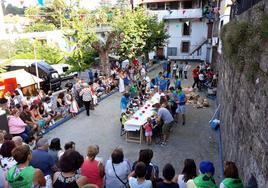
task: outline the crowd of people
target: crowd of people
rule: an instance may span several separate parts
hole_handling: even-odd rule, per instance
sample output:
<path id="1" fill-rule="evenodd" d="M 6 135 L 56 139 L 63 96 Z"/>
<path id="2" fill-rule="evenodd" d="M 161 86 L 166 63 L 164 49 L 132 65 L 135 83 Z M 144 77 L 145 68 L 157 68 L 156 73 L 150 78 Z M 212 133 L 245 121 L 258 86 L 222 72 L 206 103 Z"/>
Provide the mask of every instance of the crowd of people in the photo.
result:
<path id="1" fill-rule="evenodd" d="M 109 160 L 104 163 L 103 159 L 98 155 L 100 148 L 96 145 L 90 145 L 87 149 L 87 156 L 83 157 L 75 148 L 75 143 L 71 141 L 65 144 L 63 150 L 59 138 L 54 138 L 49 142 L 46 138 L 42 138 L 45 129 L 51 126 L 59 119 L 71 114 L 74 119 L 81 108 L 85 107 L 87 116 L 90 116 L 90 112 L 98 103 L 99 97 L 104 93 L 108 93 L 117 87 L 123 95 L 120 102 L 122 130 L 125 123 L 135 112 L 141 106 L 149 99 L 157 93 L 161 99 L 153 105 L 155 112 L 143 126 L 147 142 L 149 146 L 155 138 L 161 146 L 166 146 L 169 138 L 170 131 L 179 120 L 181 115 L 182 125 L 186 124 L 185 110 L 186 98 L 182 88 L 182 81 L 187 78 L 191 67 L 187 63 L 173 64 L 171 73 L 171 62 L 169 61 L 163 66 L 163 70 L 154 78 L 150 79 L 147 73 L 146 66 L 135 63 L 123 69 L 115 66 L 111 71 L 111 76 L 108 77 L 92 70 L 88 71 L 88 81 L 77 78 L 74 84 L 68 84 L 66 92 L 61 92 L 56 96 L 50 91 L 46 93 L 40 90 L 37 96 L 33 98 L 23 96 L 19 85 L 14 94 L 7 93 L 5 96 L 7 100 L 6 109 L 8 117 L 9 134 L 4 131 L 0 131 L 0 187 L 26 188 L 31 187 L 52 187 L 59 188 L 63 187 L 124 188 L 128 187 L 135 188 L 150 188 L 155 187 L 160 188 L 171 187 L 192 188 L 207 187 L 212 188 L 217 187 L 213 177 L 215 170 L 213 164 L 208 161 L 202 161 L 199 165 L 199 176 L 197 172 L 196 164 L 193 159 L 186 159 L 181 174 L 175 175 L 175 168 L 170 164 L 166 164 L 163 169 L 161 177 L 157 164 L 152 163 L 153 153 L 152 149 L 145 149 L 140 151 L 138 160 L 133 163 L 125 159 L 122 149 L 116 148 L 112 153 Z M 215 75 L 209 67 L 202 64 L 192 71 L 194 80 L 193 89 L 196 85 L 201 90 L 208 83 L 215 84 Z M 233 162 L 225 162 L 225 177 L 219 188 L 242 188 L 243 184 L 238 175 L 238 170 Z M 194 78 L 198 73 L 198 80 Z"/>
<path id="2" fill-rule="evenodd" d="M 169 133 L 175 123 L 181 121 L 182 125 L 186 125 L 186 105 L 187 99 L 182 87 L 182 82 L 188 79 L 188 73 L 192 67 L 186 62 L 176 63 L 175 61 L 172 65 L 171 61 L 168 61 L 163 64 L 163 70 L 154 78 L 150 79 L 145 70 L 143 74 L 141 74 L 143 70 L 141 68 L 139 76 L 135 79 L 131 79 L 129 68 L 126 70 L 122 79 L 122 84 L 125 88 L 129 88 L 123 90 L 123 94 L 120 101 L 121 115 L 121 122 L 122 126 L 121 131 L 122 136 L 124 132 L 124 125 L 128 119 L 133 118 L 133 114 L 144 105 L 147 100 L 150 100 L 155 94 L 160 95 L 160 103 L 154 104 L 155 112 L 153 116 L 148 118 L 147 122 L 143 126 L 147 143 L 151 145 L 153 136 L 157 144 L 159 143 L 164 147 L 167 143 Z M 192 86 L 192 90 L 197 86 L 199 91 L 213 87 L 215 88 L 217 83 L 217 76 L 208 64 L 202 63 L 192 70 L 192 74 L 194 82 Z M 128 80 L 128 82 L 124 82 L 124 80 Z"/>
<path id="3" fill-rule="evenodd" d="M 111 154 L 110 158 L 105 162 L 99 154 L 100 148 L 96 145 L 91 145 L 87 147 L 87 153 L 84 158 L 75 148 L 75 143 L 71 141 L 65 144 L 63 149 L 59 138 L 53 138 L 50 142 L 45 138 L 41 138 L 34 144 L 27 144 L 9 134 L 2 132 L 0 134 L 0 162 L 1 166 L 0 171 L 0 187 L 7 188 L 7 187 L 18 188 L 42 187 L 51 188 L 74 188 L 78 187 L 91 188 L 128 188 L 126 187 L 135 188 L 198 188 L 202 187 L 215 188 L 217 187 L 214 177 L 215 169 L 213 163 L 209 161 L 201 161 L 197 169 L 194 159 L 185 159 L 184 164 L 182 169 L 177 169 L 180 173 L 176 175 L 174 166 L 168 163 L 164 166 L 160 174 L 158 165 L 153 160 L 153 151 L 150 149 L 140 149 L 138 159 L 132 163 L 124 157 L 123 149 L 119 148 L 115 148 Z M 224 164 L 224 179 L 220 184 L 220 188 L 244 188 L 243 183 L 239 176 L 237 168 L 234 162 L 226 161 Z"/>

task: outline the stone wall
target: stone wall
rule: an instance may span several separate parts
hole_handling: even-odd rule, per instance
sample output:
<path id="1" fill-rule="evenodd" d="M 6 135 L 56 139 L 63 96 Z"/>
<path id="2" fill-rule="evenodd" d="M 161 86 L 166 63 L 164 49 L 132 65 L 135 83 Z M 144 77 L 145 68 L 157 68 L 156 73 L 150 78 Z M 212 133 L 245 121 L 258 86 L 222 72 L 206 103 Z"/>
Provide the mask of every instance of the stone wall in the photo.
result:
<path id="1" fill-rule="evenodd" d="M 247 79 L 246 72 L 242 72 L 235 66 L 229 62 L 228 57 L 218 56 L 217 61 L 217 68 L 219 72 L 219 81 L 218 90 L 219 102 L 221 106 L 222 135 L 223 141 L 224 160 L 230 160 L 236 162 L 241 178 L 246 182 L 253 176 L 256 178 L 259 188 L 263 188 L 268 186 L 268 41 L 263 44 L 264 52 L 261 54 L 260 59 L 259 66 L 263 74 L 256 75 L 253 82 Z M 257 21 L 262 14 L 259 14 L 259 10 L 268 13 L 268 1 L 264 0 L 251 9 L 239 16 L 236 21 L 246 21 L 253 22 Z"/>

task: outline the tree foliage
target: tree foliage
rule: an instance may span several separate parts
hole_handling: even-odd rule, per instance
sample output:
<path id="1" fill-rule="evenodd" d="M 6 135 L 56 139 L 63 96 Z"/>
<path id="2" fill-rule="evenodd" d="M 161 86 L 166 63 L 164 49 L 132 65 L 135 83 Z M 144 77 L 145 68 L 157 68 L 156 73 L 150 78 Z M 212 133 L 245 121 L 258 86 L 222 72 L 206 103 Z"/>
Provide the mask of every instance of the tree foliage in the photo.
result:
<path id="1" fill-rule="evenodd" d="M 22 39 L 15 41 L 13 49 L 14 48 L 15 50 L 13 51 L 12 58 L 15 59 L 34 59 L 34 47 L 36 51 L 36 59 L 41 59 L 46 61 L 47 63 L 52 64 L 56 64 L 62 62 L 64 59 L 64 55 L 58 48 L 49 46 L 47 44 L 43 44 L 39 41 L 31 41 L 27 39 Z"/>

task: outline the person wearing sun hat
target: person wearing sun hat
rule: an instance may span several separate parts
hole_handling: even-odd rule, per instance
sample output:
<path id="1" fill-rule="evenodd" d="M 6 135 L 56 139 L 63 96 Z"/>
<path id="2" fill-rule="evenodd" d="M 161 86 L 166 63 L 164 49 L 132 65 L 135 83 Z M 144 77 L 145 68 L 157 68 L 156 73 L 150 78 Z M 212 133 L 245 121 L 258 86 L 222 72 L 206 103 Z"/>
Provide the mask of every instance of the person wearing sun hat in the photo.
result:
<path id="1" fill-rule="evenodd" d="M 217 188 L 217 186 L 213 177 L 215 170 L 213 163 L 209 161 L 202 161 L 201 163 L 200 161 L 199 168 L 200 174 L 195 178 L 193 180 L 189 180 L 186 185 L 187 188 L 198 188 L 202 187 Z"/>

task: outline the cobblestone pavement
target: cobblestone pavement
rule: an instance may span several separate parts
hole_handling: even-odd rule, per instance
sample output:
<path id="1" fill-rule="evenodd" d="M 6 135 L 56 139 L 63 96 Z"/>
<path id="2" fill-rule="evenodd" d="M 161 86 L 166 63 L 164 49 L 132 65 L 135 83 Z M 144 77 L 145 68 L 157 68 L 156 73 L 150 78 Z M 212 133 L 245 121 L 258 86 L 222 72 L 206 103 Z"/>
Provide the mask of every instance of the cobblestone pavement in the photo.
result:
<path id="1" fill-rule="evenodd" d="M 76 144 L 76 149 L 84 155 L 86 154 L 87 146 L 91 144 L 98 144 L 100 148 L 100 155 L 105 161 L 109 158 L 112 151 L 115 147 L 122 147 L 126 158 L 133 162 L 138 158 L 139 149 L 150 148 L 154 151 L 153 163 L 159 165 L 160 171 L 167 162 L 173 164 L 176 169 L 177 173 L 181 172 L 184 159 L 189 158 L 195 159 L 197 166 L 201 160 L 210 160 L 215 164 L 216 170 L 216 179 L 218 179 L 219 173 L 218 146 L 216 140 L 216 134 L 211 129 L 208 124 L 208 122 L 212 116 L 214 108 L 212 107 L 204 109 L 197 109 L 190 105 L 186 106 L 186 125 L 182 126 L 180 121 L 173 129 L 167 146 L 163 147 L 154 144 L 148 147 L 145 142 L 141 144 L 125 142 L 124 137 L 120 137 L 120 121 L 119 123 L 120 112 L 119 103 L 121 95 L 120 93 L 116 93 L 101 102 L 91 113 L 90 117 L 88 117 L 83 113 L 79 115 L 76 119 L 72 119 L 55 129 L 46 135 L 47 138 L 51 139 L 58 136 L 61 140 L 62 145 L 69 141 L 74 141 Z M 156 70 L 150 74 L 156 74 L 155 72 L 160 70 Z"/>

